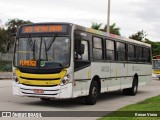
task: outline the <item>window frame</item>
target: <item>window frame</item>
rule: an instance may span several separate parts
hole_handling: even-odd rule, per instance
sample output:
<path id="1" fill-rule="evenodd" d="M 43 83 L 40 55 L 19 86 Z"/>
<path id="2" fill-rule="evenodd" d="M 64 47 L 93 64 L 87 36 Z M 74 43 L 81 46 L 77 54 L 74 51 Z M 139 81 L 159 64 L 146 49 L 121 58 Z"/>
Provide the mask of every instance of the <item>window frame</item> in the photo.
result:
<path id="1" fill-rule="evenodd" d="M 137 62 L 136 55 L 136 45 L 135 44 L 127 43 L 127 61 L 130 62 Z M 134 56 L 134 60 L 128 60 L 128 58 L 129 54 L 135 55 Z M 130 52 L 129 49 L 129 45 L 132 46 L 133 46 L 134 50 L 134 52 Z"/>
<path id="2" fill-rule="evenodd" d="M 126 62 L 127 61 L 127 57 L 126 53 L 127 53 L 126 45 L 127 43 L 126 42 L 116 41 L 116 60 L 120 62 Z M 117 43 L 125 44 L 124 45 L 124 50 L 126 51 L 119 51 L 117 47 Z M 125 55 L 125 59 L 123 60 L 119 60 L 119 53 L 123 53 Z"/>
<path id="3" fill-rule="evenodd" d="M 92 53 L 93 61 L 100 61 L 104 60 L 104 47 L 103 40 L 105 40 L 101 37 L 97 36 L 93 36 L 92 39 Z M 96 49 L 101 50 L 101 52 L 102 58 L 100 59 L 95 59 L 94 54 L 94 49 L 98 50 Z M 98 38 L 101 39 L 101 48 L 95 48 L 94 45 L 95 41 L 94 43 L 94 38 Z"/>
<path id="4" fill-rule="evenodd" d="M 105 57 L 104 59 L 108 61 L 115 61 L 116 59 L 116 50 L 115 41 L 110 39 L 105 38 L 105 42 L 104 47 L 105 45 L 104 49 L 105 53 Z M 109 60 L 109 59 L 106 58 L 107 56 L 107 51 L 112 51 L 114 54 L 114 59 Z M 107 45 L 106 47 L 107 43 L 107 41 L 113 42 L 113 45 L 114 49 L 110 50 L 112 49 L 107 49 Z M 113 56 L 112 55 L 112 57 L 113 57 Z"/>
<path id="5" fill-rule="evenodd" d="M 143 60 L 143 46 L 136 46 L 136 52 L 135 50 L 136 56 L 136 62 L 141 63 L 145 62 Z M 140 54 L 140 50 L 139 52 L 140 49 L 138 48 L 141 48 L 141 57 Z M 141 58 L 141 59 L 140 60 L 140 58 Z"/>

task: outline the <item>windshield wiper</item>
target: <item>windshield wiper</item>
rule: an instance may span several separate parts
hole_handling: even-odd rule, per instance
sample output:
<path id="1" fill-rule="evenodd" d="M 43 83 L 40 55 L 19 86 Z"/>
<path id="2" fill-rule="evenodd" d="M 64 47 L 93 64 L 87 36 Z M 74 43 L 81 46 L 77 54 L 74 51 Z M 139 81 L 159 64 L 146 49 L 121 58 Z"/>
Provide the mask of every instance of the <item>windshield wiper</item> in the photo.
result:
<path id="1" fill-rule="evenodd" d="M 34 40 L 34 44 L 32 38 L 31 38 L 29 33 L 28 39 L 31 50 L 34 51 L 34 48 L 33 47 L 35 46 L 35 42 Z"/>
<path id="2" fill-rule="evenodd" d="M 63 67 L 63 65 L 61 63 L 57 62 L 55 62 L 59 64 L 59 66 Z"/>
<path id="3" fill-rule="evenodd" d="M 48 56 L 47 52 L 46 48 L 47 49 L 46 41 L 44 39 L 44 43 L 46 55 L 46 60 L 48 60 Z"/>
<path id="4" fill-rule="evenodd" d="M 62 67 L 64 66 L 60 63 L 58 64 Z"/>
<path id="5" fill-rule="evenodd" d="M 46 46 L 46 51 L 48 51 L 52 45 L 55 40 L 57 36 L 55 33 L 54 36 L 53 36 L 51 41 L 47 47 Z"/>
<path id="6" fill-rule="evenodd" d="M 29 45 L 32 52 L 33 50 L 33 57 L 35 60 L 35 40 L 34 42 L 30 36 L 30 33 L 28 37 Z"/>

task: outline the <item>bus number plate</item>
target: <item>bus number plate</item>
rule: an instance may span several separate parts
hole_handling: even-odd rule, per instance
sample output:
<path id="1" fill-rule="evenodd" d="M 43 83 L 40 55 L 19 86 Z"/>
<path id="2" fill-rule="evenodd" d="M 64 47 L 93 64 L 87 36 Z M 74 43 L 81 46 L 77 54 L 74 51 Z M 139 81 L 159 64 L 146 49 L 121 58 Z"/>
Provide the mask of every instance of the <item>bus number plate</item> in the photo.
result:
<path id="1" fill-rule="evenodd" d="M 44 90 L 42 89 L 34 89 L 34 93 L 39 94 L 43 94 L 44 92 Z"/>

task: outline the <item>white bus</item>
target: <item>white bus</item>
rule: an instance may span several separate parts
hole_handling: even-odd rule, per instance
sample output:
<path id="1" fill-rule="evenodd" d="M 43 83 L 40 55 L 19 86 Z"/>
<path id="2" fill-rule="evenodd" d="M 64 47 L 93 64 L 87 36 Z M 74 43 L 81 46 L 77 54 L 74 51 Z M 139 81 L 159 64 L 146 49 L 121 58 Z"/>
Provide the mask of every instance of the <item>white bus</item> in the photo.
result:
<path id="1" fill-rule="evenodd" d="M 85 96 L 86 103 L 92 105 L 96 103 L 99 93 L 103 93 L 109 91 L 119 90 L 123 90 L 124 94 L 132 95 L 136 95 L 138 87 L 144 85 L 148 84 L 151 79 L 152 74 L 151 53 L 151 45 L 133 40 L 110 34 L 109 36 L 104 32 L 99 31 L 77 25 L 70 23 L 39 23 L 35 24 L 32 24 L 20 26 L 17 31 L 15 44 L 13 66 L 13 94 L 21 96 L 36 97 L 42 100 L 74 98 L 78 97 Z"/>

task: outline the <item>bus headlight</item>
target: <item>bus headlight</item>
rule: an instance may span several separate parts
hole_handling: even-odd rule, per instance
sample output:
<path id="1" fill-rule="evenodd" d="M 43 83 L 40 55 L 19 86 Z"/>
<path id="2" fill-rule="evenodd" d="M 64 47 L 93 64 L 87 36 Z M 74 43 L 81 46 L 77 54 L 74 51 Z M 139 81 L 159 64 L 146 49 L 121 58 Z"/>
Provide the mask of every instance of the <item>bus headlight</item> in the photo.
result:
<path id="1" fill-rule="evenodd" d="M 17 83 L 19 83 L 19 81 L 17 76 L 14 72 L 13 75 L 13 80 Z"/>
<path id="2" fill-rule="evenodd" d="M 65 85 L 69 83 L 70 79 L 70 75 L 69 74 L 65 76 L 62 80 L 61 85 Z"/>

